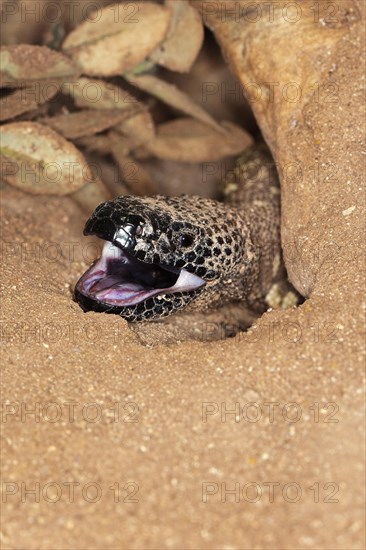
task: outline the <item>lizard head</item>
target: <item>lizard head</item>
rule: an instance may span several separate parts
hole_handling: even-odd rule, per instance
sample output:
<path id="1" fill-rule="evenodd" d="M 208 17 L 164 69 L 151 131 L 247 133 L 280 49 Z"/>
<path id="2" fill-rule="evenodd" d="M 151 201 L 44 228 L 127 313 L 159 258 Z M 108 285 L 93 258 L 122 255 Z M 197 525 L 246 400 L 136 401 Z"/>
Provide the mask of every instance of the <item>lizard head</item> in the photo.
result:
<path id="1" fill-rule="evenodd" d="M 76 283 L 75 298 L 84 311 L 91 310 L 118 314 L 129 321 L 142 321 L 160 318 L 192 305 L 197 301 L 201 304 L 212 302 L 212 296 L 220 297 L 220 289 L 226 290 L 232 281 L 232 274 L 237 272 L 238 265 L 243 265 L 243 236 L 236 211 L 217 201 L 196 196 L 183 196 L 177 197 L 156 196 L 143 198 L 128 196 L 119 197 L 99 205 L 85 225 L 84 235 L 95 235 L 105 241 L 102 255 Z"/>

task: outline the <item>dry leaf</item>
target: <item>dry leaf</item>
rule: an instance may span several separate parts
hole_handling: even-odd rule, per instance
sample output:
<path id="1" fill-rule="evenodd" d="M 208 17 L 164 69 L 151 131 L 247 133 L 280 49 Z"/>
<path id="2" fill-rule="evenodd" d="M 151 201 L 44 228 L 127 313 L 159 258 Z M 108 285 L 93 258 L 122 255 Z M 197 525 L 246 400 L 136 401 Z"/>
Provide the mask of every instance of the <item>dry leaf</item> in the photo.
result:
<path id="1" fill-rule="evenodd" d="M 150 174 L 135 160 L 128 156 L 124 157 L 117 156 L 113 153 L 115 159 L 118 163 L 123 179 L 123 181 L 127 186 L 131 194 L 139 196 L 153 195 L 158 193 L 157 187 Z"/>
<path id="2" fill-rule="evenodd" d="M 70 59 L 62 53 L 54 51 L 44 46 L 24 44 L 16 45 L 2 46 L 0 50 L 0 81 L 2 87 L 22 87 L 34 82 L 34 81 L 56 79 L 61 82 L 64 79 L 74 77 L 78 75 L 80 71 Z"/>
<path id="3" fill-rule="evenodd" d="M 111 199 L 112 197 L 111 195 L 103 183 L 98 177 L 94 177 L 93 181 L 89 182 L 81 188 L 70 195 L 79 205 L 84 211 L 90 214 L 94 211 L 96 205 Z"/>
<path id="4" fill-rule="evenodd" d="M 93 135 L 114 126 L 126 118 L 130 116 L 129 112 L 114 110 L 99 110 L 87 109 L 79 112 L 58 115 L 51 117 L 46 117 L 39 119 L 41 123 L 51 127 L 68 139 L 75 139 L 87 136 Z"/>
<path id="5" fill-rule="evenodd" d="M 138 100 L 125 90 L 108 82 L 98 79 L 93 79 L 85 77 L 81 77 L 63 84 L 62 91 L 72 97 L 78 107 L 85 107 L 95 109 L 112 109 L 127 110 L 138 107 L 145 108 Z"/>
<path id="6" fill-rule="evenodd" d="M 31 86 L 14 90 L 10 94 L 3 96 L 0 100 L 0 120 L 6 120 L 35 109 L 40 105 L 46 102 L 53 97 L 54 97 L 59 90 L 58 86 L 55 86 L 53 82 L 48 81 L 44 82 L 40 81 L 41 82 L 34 82 Z"/>
<path id="7" fill-rule="evenodd" d="M 27 192 L 34 194 L 44 194 L 65 195 L 78 189 L 92 179 L 90 170 L 84 158 L 75 146 L 50 128 L 38 123 L 25 121 L 6 124 L 1 127 L 1 173 L 6 182 Z"/>
<path id="8" fill-rule="evenodd" d="M 219 132 L 223 131 L 221 127 L 209 114 L 175 86 L 152 75 L 147 75 L 135 76 L 130 74 L 126 74 L 125 77 L 131 84 L 144 91 L 149 93 L 170 106 L 214 128 Z"/>
<path id="9" fill-rule="evenodd" d="M 63 44 L 63 49 L 80 67 L 85 74 L 93 76 L 105 76 L 120 75 L 126 71 L 132 69 L 146 58 L 166 36 L 171 15 L 171 11 L 166 7 L 149 2 L 135 2 L 126 4 L 115 4 L 109 5 L 97 11 L 95 21 L 91 20 L 93 15 L 89 13 L 89 19 L 77 26 L 66 38 Z"/>
<path id="10" fill-rule="evenodd" d="M 133 115 L 115 127 L 115 130 L 124 135 L 127 139 L 124 140 L 124 147 L 131 150 L 155 138 L 156 134 L 153 120 L 149 111 L 144 111 Z"/>
<path id="11" fill-rule="evenodd" d="M 137 162 L 126 154 L 125 146 L 123 141 L 120 140 L 121 136 L 114 132 L 110 132 L 111 144 L 111 152 L 120 169 L 124 182 L 132 193 L 140 196 L 156 194 L 158 191 L 155 183 L 149 173 Z"/>
<path id="12" fill-rule="evenodd" d="M 197 11 L 185 0 L 167 0 L 166 5 L 172 9 L 172 16 L 170 26 L 166 38 L 152 53 L 149 57 L 149 59 L 160 65 L 177 72 L 189 72 L 201 48 L 204 37 L 204 31 L 201 18 Z"/>
<path id="13" fill-rule="evenodd" d="M 101 155 L 106 155 L 110 153 L 110 141 L 108 135 L 99 134 L 99 135 L 88 136 L 81 138 L 75 140 L 74 142 L 77 147 L 81 148 L 85 148 L 87 152 L 91 153 L 95 152 Z"/>
<path id="14" fill-rule="evenodd" d="M 201 162 L 215 161 L 228 156 L 238 155 L 243 151 L 252 143 L 252 139 L 244 130 L 229 122 L 223 123 L 223 126 L 226 130 L 224 134 L 216 131 L 204 124 L 192 119 L 178 119 L 158 126 L 157 131 L 157 138 L 144 146 L 144 150 L 160 158 L 190 163 Z"/>

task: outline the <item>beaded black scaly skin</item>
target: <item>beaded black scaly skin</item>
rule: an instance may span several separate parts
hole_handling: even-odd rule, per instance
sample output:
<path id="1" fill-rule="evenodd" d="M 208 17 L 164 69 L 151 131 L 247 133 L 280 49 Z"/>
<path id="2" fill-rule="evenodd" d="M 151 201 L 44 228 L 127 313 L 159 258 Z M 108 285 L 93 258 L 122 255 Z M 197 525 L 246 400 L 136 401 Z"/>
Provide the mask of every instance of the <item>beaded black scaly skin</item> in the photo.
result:
<path id="1" fill-rule="evenodd" d="M 116 313 L 130 322 L 143 321 L 161 318 L 183 309 L 203 311 L 239 301 L 252 310 L 260 312 L 266 309 L 265 296 L 281 270 L 279 185 L 270 158 L 264 148 L 251 148 L 238 160 L 236 169 L 224 187 L 224 202 L 193 196 L 167 197 L 163 196 L 143 197 L 123 196 L 99 205 L 85 225 L 84 235 L 93 234 L 111 242 L 117 230 L 127 224 L 144 228 L 142 234 L 135 234 L 127 249 L 133 257 L 146 263 L 181 268 L 202 278 L 206 284 L 194 290 L 154 296 L 136 304 L 122 307 L 109 305 L 84 296 L 76 288 L 75 297 L 83 309 Z"/>

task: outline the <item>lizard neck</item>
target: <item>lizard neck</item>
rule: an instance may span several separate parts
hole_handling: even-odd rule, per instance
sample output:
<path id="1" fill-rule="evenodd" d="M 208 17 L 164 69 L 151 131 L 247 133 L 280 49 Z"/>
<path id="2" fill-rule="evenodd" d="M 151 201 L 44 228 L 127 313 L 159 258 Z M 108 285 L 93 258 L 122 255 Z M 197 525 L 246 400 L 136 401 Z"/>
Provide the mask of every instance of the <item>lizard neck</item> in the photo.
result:
<path id="1" fill-rule="evenodd" d="M 252 264 L 250 270 L 251 287 L 246 298 L 249 307 L 259 310 L 266 309 L 265 297 L 271 286 L 282 270 L 282 258 L 280 238 L 280 189 L 278 177 L 273 162 L 265 146 L 248 149 L 238 160 L 233 178 L 227 180 L 224 192 L 227 204 L 237 209 L 239 224 L 243 233 L 243 241 L 248 249 L 245 254 L 249 253 L 252 258 Z"/>

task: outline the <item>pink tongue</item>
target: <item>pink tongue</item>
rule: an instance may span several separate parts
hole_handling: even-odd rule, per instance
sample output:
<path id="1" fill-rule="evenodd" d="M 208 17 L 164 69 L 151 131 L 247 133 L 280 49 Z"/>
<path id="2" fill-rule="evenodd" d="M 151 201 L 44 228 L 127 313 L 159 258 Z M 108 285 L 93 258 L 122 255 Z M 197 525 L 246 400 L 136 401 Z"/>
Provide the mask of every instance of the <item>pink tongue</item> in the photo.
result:
<path id="1" fill-rule="evenodd" d="M 204 284 L 204 281 L 197 276 L 182 270 L 177 281 L 173 287 L 160 289 L 153 289 L 147 290 L 139 284 L 131 282 L 118 284 L 115 277 L 109 276 L 99 284 L 98 282 L 92 287 L 91 292 L 97 299 L 111 304 L 124 305 L 133 305 L 141 301 L 158 294 L 164 292 L 168 293 L 172 291 L 181 292 L 198 288 Z"/>
<path id="2" fill-rule="evenodd" d="M 119 292 L 120 297 L 124 299 L 126 291 L 128 292 L 145 290 L 140 284 L 129 282 L 131 283 L 121 283 L 120 279 L 116 276 L 110 275 L 98 281 L 90 288 L 89 292 L 94 295 L 99 299 L 107 297 L 109 292 L 114 290 Z"/>
<path id="3" fill-rule="evenodd" d="M 125 304 L 127 303 L 132 304 L 136 303 L 141 295 L 146 296 L 153 294 L 153 291 L 149 293 L 143 290 L 140 286 L 131 283 L 128 285 L 123 285 L 123 289 L 117 285 L 114 287 L 99 291 L 94 296 L 99 300 L 104 301 L 108 300 L 110 302 L 114 301 L 119 304 Z"/>

